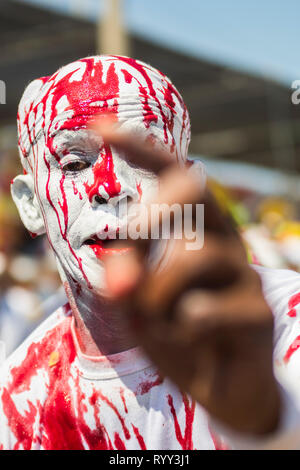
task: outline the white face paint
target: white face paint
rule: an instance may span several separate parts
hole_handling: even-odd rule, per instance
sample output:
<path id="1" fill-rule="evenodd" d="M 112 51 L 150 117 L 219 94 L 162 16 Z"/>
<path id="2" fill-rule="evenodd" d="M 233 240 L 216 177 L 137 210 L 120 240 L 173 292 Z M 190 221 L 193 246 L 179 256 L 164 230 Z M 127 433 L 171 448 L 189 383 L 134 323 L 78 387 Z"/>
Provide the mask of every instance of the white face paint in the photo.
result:
<path id="1" fill-rule="evenodd" d="M 103 145 L 101 138 L 95 135 L 93 131 L 85 129 L 78 129 L 74 131 L 62 130 L 53 138 L 53 147 L 58 160 L 46 149 L 41 148 L 36 176 L 36 183 L 35 188 L 44 217 L 48 237 L 58 259 L 61 273 L 71 283 L 95 289 L 100 292 L 104 283 L 102 259 L 103 255 L 115 252 L 114 248 L 106 248 L 104 238 L 113 238 L 125 222 L 124 217 L 120 218 L 119 207 L 125 200 L 139 202 L 149 198 L 156 186 L 154 177 L 139 169 L 131 167 L 127 162 L 120 158 L 117 152 L 112 148 Z M 78 295 L 81 290 L 78 286 Z"/>
<path id="2" fill-rule="evenodd" d="M 124 130 L 140 133 L 145 138 L 165 147 L 181 163 L 185 162 L 190 135 L 190 125 L 187 111 L 181 97 L 167 77 L 146 64 L 124 57 L 100 56 L 82 59 L 66 66 L 50 77 L 36 80 L 29 85 L 24 94 L 19 107 L 19 149 L 23 165 L 27 172 L 34 177 L 34 189 L 49 240 L 56 254 L 62 281 L 67 281 L 78 296 L 87 289 L 100 293 L 104 282 L 104 274 L 101 259 L 106 250 L 105 242 L 95 239 L 96 233 L 103 239 L 105 233 L 109 236 L 124 224 L 118 213 L 118 206 L 127 198 L 136 202 L 148 199 L 156 187 L 152 176 L 139 169 L 133 168 L 112 148 L 103 145 L 101 139 L 88 126 L 103 114 L 112 116 Z"/>

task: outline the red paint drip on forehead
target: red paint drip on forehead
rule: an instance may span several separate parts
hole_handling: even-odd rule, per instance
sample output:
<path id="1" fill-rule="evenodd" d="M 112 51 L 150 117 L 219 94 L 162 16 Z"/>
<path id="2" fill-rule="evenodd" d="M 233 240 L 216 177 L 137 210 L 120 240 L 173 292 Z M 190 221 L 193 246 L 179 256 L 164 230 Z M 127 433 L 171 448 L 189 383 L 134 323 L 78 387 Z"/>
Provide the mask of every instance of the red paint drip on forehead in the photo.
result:
<path id="1" fill-rule="evenodd" d="M 170 119 L 164 111 L 160 101 L 157 96 L 154 86 L 149 74 L 148 74 L 145 66 L 134 59 L 120 56 L 113 56 L 115 57 L 131 66 L 139 72 L 147 83 L 148 93 L 145 87 L 140 86 L 140 93 L 144 100 L 143 102 L 144 114 L 144 120 L 146 127 L 150 126 L 151 121 L 157 122 L 158 118 L 154 113 L 149 104 L 148 100 L 150 95 L 156 102 L 163 122 L 165 144 L 168 143 L 168 139 L 167 128 L 172 136 L 171 153 L 175 147 L 175 142 L 173 134 L 175 109 L 175 103 L 173 99 L 173 93 L 177 98 L 181 105 L 185 108 L 183 101 L 177 90 L 175 88 L 170 82 L 166 80 L 167 84 L 167 88 L 163 87 L 164 101 L 165 106 L 169 108 L 171 112 Z M 130 83 L 134 77 L 130 77 L 130 74 L 126 71 L 122 70 L 126 83 Z M 159 72 L 162 77 L 166 79 L 165 75 Z"/>
<path id="2" fill-rule="evenodd" d="M 114 63 L 110 64 L 108 68 L 105 81 L 104 80 L 102 60 L 101 62 L 91 58 L 78 61 L 86 64 L 86 68 L 80 81 L 70 81 L 71 76 L 76 72 L 72 71 L 59 81 L 55 88 L 55 99 L 56 105 L 62 96 L 66 96 L 69 102 L 69 106 L 65 110 L 73 110 L 74 114 L 72 118 L 66 120 L 60 127 L 60 129 L 69 129 L 87 125 L 88 120 L 94 116 L 103 113 L 117 113 L 118 109 L 118 103 L 116 99 L 119 95 L 119 79 L 115 69 Z M 108 107 L 107 100 L 114 99 L 114 104 Z M 99 101 L 104 103 L 92 107 L 91 104 Z M 55 116 L 52 116 L 52 122 Z"/>
<path id="3" fill-rule="evenodd" d="M 70 80 L 75 72 L 79 72 L 79 68 L 69 73 L 55 84 L 55 91 L 52 106 L 52 111 L 51 122 L 56 117 L 55 110 L 58 101 L 65 95 L 70 105 L 65 110 L 74 110 L 74 116 L 65 123 L 66 128 L 74 127 L 85 124 L 88 118 L 104 110 L 107 112 L 110 110 L 105 102 L 110 99 L 114 99 L 119 96 L 119 79 L 115 69 L 114 63 L 110 64 L 108 68 L 105 81 L 104 82 L 103 66 L 102 61 L 98 61 L 93 58 L 83 59 L 77 62 L 85 63 L 86 67 L 81 80 Z M 92 106 L 90 105 L 98 101 L 103 101 L 105 105 Z M 117 112 L 117 101 L 115 101 L 112 107 L 114 112 Z"/>

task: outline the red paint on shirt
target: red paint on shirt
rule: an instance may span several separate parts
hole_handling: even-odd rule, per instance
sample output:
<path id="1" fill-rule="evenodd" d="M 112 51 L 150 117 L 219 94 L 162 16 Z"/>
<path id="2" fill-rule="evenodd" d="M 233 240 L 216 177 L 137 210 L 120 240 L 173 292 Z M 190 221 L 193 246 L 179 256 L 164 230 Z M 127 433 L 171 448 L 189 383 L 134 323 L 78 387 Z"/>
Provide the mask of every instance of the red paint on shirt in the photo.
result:
<path id="1" fill-rule="evenodd" d="M 153 380 L 148 380 L 141 383 L 139 385 L 136 392 L 137 395 L 141 395 L 145 394 L 149 392 L 151 388 L 161 385 L 163 382 L 163 378 L 161 377 L 156 373 L 154 376 L 156 378 Z"/>
<path id="2" fill-rule="evenodd" d="M 185 429 L 183 435 L 179 425 L 179 424 L 174 405 L 172 396 L 168 394 L 168 403 L 173 417 L 176 437 L 183 450 L 192 450 L 193 448 L 192 435 L 194 415 L 195 415 L 195 403 L 194 399 L 190 405 L 187 395 L 183 392 L 182 396 L 185 409 L 186 418 L 185 421 Z"/>
<path id="3" fill-rule="evenodd" d="M 144 440 L 137 427 L 135 427 L 132 423 L 132 427 L 135 435 L 138 441 L 141 448 L 141 450 L 147 450 Z"/>
<path id="4" fill-rule="evenodd" d="M 300 334 L 293 342 L 288 349 L 283 359 L 284 362 L 287 364 L 293 354 L 299 349 L 300 345 Z"/>
<path id="5" fill-rule="evenodd" d="M 300 293 L 296 293 L 298 294 L 293 295 L 290 299 L 288 303 L 289 309 L 290 309 L 287 315 L 291 317 L 295 317 L 297 313 L 295 307 L 300 304 Z"/>
<path id="6" fill-rule="evenodd" d="M 121 400 L 122 400 L 124 407 L 125 413 L 128 413 L 128 411 L 126 403 L 124 393 L 124 391 L 121 387 L 120 392 Z"/>
<path id="7" fill-rule="evenodd" d="M 124 443 L 117 432 L 116 432 L 114 436 L 114 441 L 115 449 L 120 450 L 126 450 L 126 447 Z"/>

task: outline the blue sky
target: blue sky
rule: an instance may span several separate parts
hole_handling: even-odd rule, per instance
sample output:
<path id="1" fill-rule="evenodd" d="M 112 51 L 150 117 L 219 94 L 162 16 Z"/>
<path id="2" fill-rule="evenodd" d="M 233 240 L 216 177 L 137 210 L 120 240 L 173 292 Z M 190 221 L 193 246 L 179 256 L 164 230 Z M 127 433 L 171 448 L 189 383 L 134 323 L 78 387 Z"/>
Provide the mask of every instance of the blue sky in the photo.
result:
<path id="1" fill-rule="evenodd" d="M 182 51 L 191 55 L 239 69 L 248 71 L 254 74 L 269 77 L 289 85 L 293 80 L 300 79 L 300 56 L 299 52 L 300 34 L 300 0 L 159 0 L 123 0 L 125 21 L 130 31 L 150 40 Z M 104 0 L 18 0 L 24 3 L 32 3 L 59 10 L 88 18 L 93 22 L 104 7 Z"/>

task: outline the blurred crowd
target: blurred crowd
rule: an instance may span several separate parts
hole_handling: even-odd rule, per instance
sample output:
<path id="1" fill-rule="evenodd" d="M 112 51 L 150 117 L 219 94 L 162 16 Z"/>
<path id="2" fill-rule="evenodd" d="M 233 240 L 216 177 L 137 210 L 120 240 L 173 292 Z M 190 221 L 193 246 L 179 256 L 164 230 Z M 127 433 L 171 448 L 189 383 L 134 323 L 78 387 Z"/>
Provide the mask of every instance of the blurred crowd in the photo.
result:
<path id="1" fill-rule="evenodd" d="M 229 210 L 235 221 L 243 238 L 246 247 L 248 252 L 249 261 L 253 263 L 272 268 L 300 270 L 300 204 L 291 197 L 274 195 L 270 196 L 264 196 L 256 192 L 250 191 L 243 188 L 233 188 L 225 187 L 212 179 L 209 184 L 219 203 Z"/>
<path id="2" fill-rule="evenodd" d="M 10 354 L 37 325 L 60 305 L 65 302 L 65 295 L 57 271 L 54 257 L 45 236 L 33 239 L 23 226 L 10 194 L 10 181 L 22 171 L 18 160 L 17 151 L 12 149 L 0 152 L 0 288 L 0 356 L 3 355 L 3 344 L 5 343 L 6 355 Z M 273 268 L 288 268 L 300 271 L 300 213 L 296 202 L 291 199 L 274 196 L 266 197 L 249 190 L 226 187 L 216 180 L 210 179 L 208 184 L 220 204 L 230 211 L 244 239 L 250 262 Z"/>

